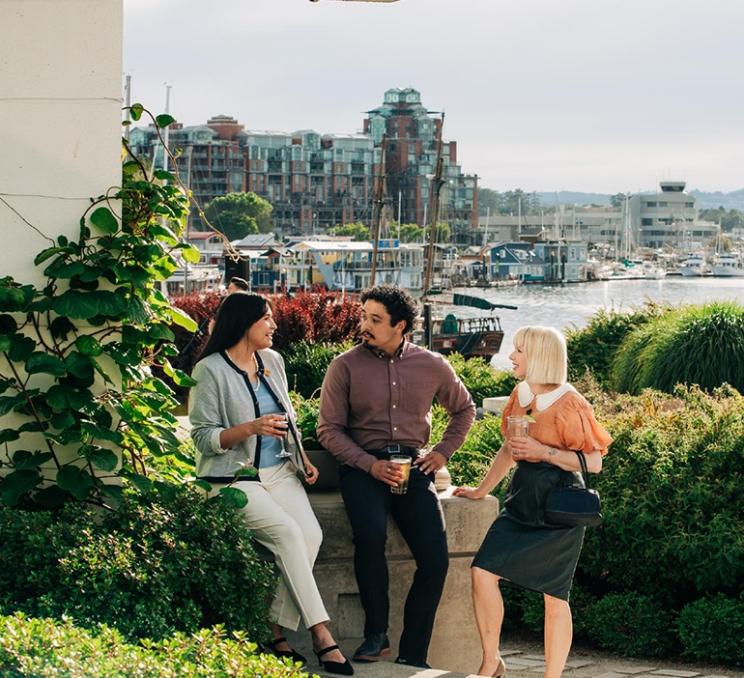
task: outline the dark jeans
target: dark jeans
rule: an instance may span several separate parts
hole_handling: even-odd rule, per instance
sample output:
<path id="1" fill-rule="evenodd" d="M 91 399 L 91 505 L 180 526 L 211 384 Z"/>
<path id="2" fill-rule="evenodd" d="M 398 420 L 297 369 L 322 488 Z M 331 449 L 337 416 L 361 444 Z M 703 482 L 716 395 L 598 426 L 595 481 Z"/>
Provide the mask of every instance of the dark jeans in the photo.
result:
<path id="1" fill-rule="evenodd" d="M 441 597 L 448 567 L 448 555 L 444 517 L 433 483 L 433 475 L 427 476 L 415 467 L 411 469 L 408 490 L 405 495 L 392 495 L 389 486 L 375 479 L 364 471 L 340 466 L 341 491 L 353 531 L 355 550 L 354 559 L 355 573 L 365 614 L 365 635 L 387 632 L 389 609 L 388 584 L 388 571 L 385 553 L 387 518 L 390 513 L 412 553 L 417 565 L 413 582 L 405 603 L 404 626 L 399 645 L 399 656 L 412 663 L 423 664 L 426 660 L 437 608 Z"/>

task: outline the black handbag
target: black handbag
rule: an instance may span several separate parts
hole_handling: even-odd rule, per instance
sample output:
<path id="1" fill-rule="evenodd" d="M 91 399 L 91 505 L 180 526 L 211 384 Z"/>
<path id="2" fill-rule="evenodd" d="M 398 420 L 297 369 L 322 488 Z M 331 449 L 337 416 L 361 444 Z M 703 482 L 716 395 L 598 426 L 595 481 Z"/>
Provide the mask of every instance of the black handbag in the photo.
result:
<path id="1" fill-rule="evenodd" d="M 602 523 L 601 504 L 598 492 L 589 488 L 589 475 L 584 454 L 579 451 L 574 451 L 578 456 L 584 480 L 585 487 L 574 485 L 555 488 L 548 493 L 544 513 L 546 523 L 555 525 L 568 526 L 597 526 Z"/>

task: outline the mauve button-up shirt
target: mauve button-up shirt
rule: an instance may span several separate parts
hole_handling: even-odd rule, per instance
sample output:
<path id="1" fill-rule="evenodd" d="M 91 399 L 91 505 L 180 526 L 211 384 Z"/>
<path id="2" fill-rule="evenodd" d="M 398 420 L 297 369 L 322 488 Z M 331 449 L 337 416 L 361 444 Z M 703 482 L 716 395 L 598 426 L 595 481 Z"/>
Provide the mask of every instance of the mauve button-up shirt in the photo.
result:
<path id="1" fill-rule="evenodd" d="M 420 449 L 427 444 L 431 430 L 431 409 L 434 398 L 447 410 L 450 420 L 442 439 L 433 449 L 449 458 L 463 442 L 475 416 L 475 406 L 469 393 L 444 357 L 406 341 L 393 357 L 360 344 L 333 360 L 326 374 L 322 388 L 317 432 L 320 443 L 336 457 L 340 463 L 369 472 L 377 458 L 367 452 L 380 450 L 392 442 Z"/>

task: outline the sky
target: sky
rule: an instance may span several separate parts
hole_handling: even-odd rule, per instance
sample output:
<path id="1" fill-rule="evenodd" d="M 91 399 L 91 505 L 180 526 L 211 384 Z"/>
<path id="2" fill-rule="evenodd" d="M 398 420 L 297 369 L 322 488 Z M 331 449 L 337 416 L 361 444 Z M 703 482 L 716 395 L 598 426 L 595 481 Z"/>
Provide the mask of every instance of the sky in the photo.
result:
<path id="1" fill-rule="evenodd" d="M 401 0 L 391 4 L 323 0 L 124 0 L 124 73 L 132 76 L 132 98 L 158 113 L 165 110 L 165 83 L 171 84 L 171 113 L 184 124 L 199 124 L 216 114 L 232 115 L 249 129 L 295 130 L 312 128 L 321 133 L 360 132 L 365 112 L 381 104 L 385 90 L 395 87 L 415 87 L 427 109 L 446 112 L 444 138 L 458 142 L 458 159 L 465 173 L 479 175 L 479 185 L 497 190 L 617 192 L 652 190 L 664 179 L 686 179 L 689 189 L 730 191 L 744 187 L 744 90 L 742 86 L 744 3 L 739 0 Z"/>

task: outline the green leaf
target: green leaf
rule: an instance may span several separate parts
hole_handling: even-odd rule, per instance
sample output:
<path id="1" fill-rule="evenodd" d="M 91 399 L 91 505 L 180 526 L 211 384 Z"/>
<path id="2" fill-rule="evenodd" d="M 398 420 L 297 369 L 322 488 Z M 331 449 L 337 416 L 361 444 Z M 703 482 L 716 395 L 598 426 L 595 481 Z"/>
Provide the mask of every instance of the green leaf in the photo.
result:
<path id="1" fill-rule="evenodd" d="M 0 334 L 12 334 L 16 332 L 18 328 L 18 325 L 15 319 L 11 315 L 7 314 L 2 314 L 0 317 Z"/>
<path id="2" fill-rule="evenodd" d="M 17 430 L 7 428 L 0 430 L 0 444 L 3 444 L 17 440 L 21 437 Z"/>
<path id="3" fill-rule="evenodd" d="M 105 233 L 112 234 L 118 231 L 119 227 L 119 223 L 111 211 L 111 210 L 106 207 L 99 207 L 90 214 L 90 220 L 92 224 Z"/>
<path id="4" fill-rule="evenodd" d="M 95 466 L 101 470 L 107 472 L 113 471 L 116 467 L 119 460 L 116 453 L 107 449 L 95 446 L 83 446 L 80 450 L 80 454 L 91 462 Z"/>
<path id="5" fill-rule="evenodd" d="M 7 352 L 12 345 L 12 338 L 6 335 L 0 335 L 0 352 Z"/>
<path id="6" fill-rule="evenodd" d="M 65 410 L 65 411 L 52 415 L 50 419 L 50 423 L 52 427 L 58 430 L 63 430 L 75 425 L 76 424 L 76 420 L 73 414 L 69 411 Z"/>
<path id="7" fill-rule="evenodd" d="M 172 307 L 168 310 L 173 323 L 182 327 L 188 331 L 194 332 L 198 329 L 198 325 L 193 319 L 180 309 L 176 307 Z"/>
<path id="8" fill-rule="evenodd" d="M 3 416 L 17 409 L 26 403 L 26 399 L 24 395 L 20 393 L 14 396 L 4 396 L 0 397 L 0 416 Z"/>
<path id="9" fill-rule="evenodd" d="M 69 465 L 59 470 L 56 477 L 57 483 L 61 489 L 65 490 L 71 494 L 80 501 L 85 500 L 94 487 L 94 481 L 90 474 L 84 469 Z"/>
<path id="10" fill-rule="evenodd" d="M 139 121 L 143 113 L 144 109 L 143 105 L 140 103 L 136 103 L 131 105 L 129 110 L 131 118 L 135 121 Z"/>
<path id="11" fill-rule="evenodd" d="M 8 311 L 13 312 L 23 310 L 27 302 L 27 298 L 22 288 L 14 287 L 0 287 L 0 311 Z"/>
<path id="12" fill-rule="evenodd" d="M 175 340 L 175 334 L 166 325 L 155 323 L 150 325 L 149 332 L 150 337 L 158 340 L 162 340 L 170 342 Z"/>
<path id="13" fill-rule="evenodd" d="M 104 351 L 100 343 L 95 337 L 88 335 L 80 335 L 75 341 L 76 348 L 82 355 L 91 356 L 99 356 Z"/>
<path id="14" fill-rule="evenodd" d="M 168 114 L 161 114 L 155 117 L 156 124 L 160 128 L 164 128 L 176 121 L 175 118 Z"/>
<path id="15" fill-rule="evenodd" d="M 196 380 L 189 375 L 185 372 L 181 370 L 174 370 L 173 380 L 175 384 L 181 387 L 187 388 L 191 388 L 197 384 Z"/>
<path id="16" fill-rule="evenodd" d="M 124 491 L 122 487 L 118 485 L 105 484 L 101 484 L 100 489 L 101 493 L 107 496 L 114 501 L 118 503 L 122 500 Z"/>
<path id="17" fill-rule="evenodd" d="M 200 479 L 193 480 L 193 485 L 208 493 L 212 491 L 212 485 L 208 482 L 204 480 Z"/>
<path id="18" fill-rule="evenodd" d="M 33 453 L 25 450 L 17 450 L 13 456 L 13 466 L 18 470 L 27 470 L 37 468 L 47 461 L 51 460 L 53 456 L 51 452 L 42 452 L 37 450 Z"/>
<path id="19" fill-rule="evenodd" d="M 15 506 L 22 496 L 34 488 L 41 481 L 41 477 L 37 470 L 18 470 L 12 472 L 3 478 L 0 484 L 0 496 L 5 504 L 9 506 Z"/>
<path id="20" fill-rule="evenodd" d="M 38 254 L 36 256 L 34 260 L 34 265 L 38 266 L 39 265 L 53 256 L 54 256 L 65 251 L 64 247 L 51 247 L 43 250 Z"/>
<path id="21" fill-rule="evenodd" d="M 26 372 L 30 374 L 41 373 L 50 374 L 56 376 L 62 376 L 66 374 L 67 370 L 64 362 L 57 357 L 43 352 L 34 352 L 27 359 L 25 365 Z"/>
<path id="22" fill-rule="evenodd" d="M 82 380 L 91 380 L 93 377 L 93 364 L 91 358 L 76 351 L 74 351 L 67 356 L 64 362 L 66 368 L 69 373 Z"/>
<path id="23" fill-rule="evenodd" d="M 248 499 L 245 493 L 241 489 L 230 487 L 224 487 L 219 490 L 219 498 L 228 506 L 238 509 L 244 508 L 248 504 Z"/>
<path id="24" fill-rule="evenodd" d="M 59 339 L 66 340 L 69 333 L 74 332 L 76 328 L 67 317 L 59 316 L 51 322 L 49 328 L 54 338 Z"/>
<path id="25" fill-rule="evenodd" d="M 137 489 L 142 492 L 148 492 L 152 490 L 153 486 L 152 481 L 148 478 L 144 476 L 134 473 L 127 473 L 125 476 L 128 481 Z"/>
<path id="26" fill-rule="evenodd" d="M 26 360 L 33 351 L 35 347 L 35 343 L 32 338 L 20 335 L 16 335 L 12 337 L 12 343 L 8 355 L 12 362 L 25 362 Z"/>
<path id="27" fill-rule="evenodd" d="M 174 174 L 171 173 L 164 170 L 157 170 L 153 173 L 155 178 L 161 180 L 166 180 L 172 182 L 174 182 L 176 178 Z"/>
<path id="28" fill-rule="evenodd" d="M 70 495 L 55 485 L 53 485 L 42 489 L 34 494 L 34 500 L 38 506 L 44 509 L 51 510 L 59 508 L 70 499 Z"/>
<path id="29" fill-rule="evenodd" d="M 187 262 L 195 264 L 200 262 L 201 255 L 198 249 L 190 245 L 186 245 L 188 246 L 182 248 L 181 253 L 182 256 Z"/>
<path id="30" fill-rule="evenodd" d="M 91 319 L 97 316 L 118 317 L 124 313 L 126 306 L 126 299 L 110 291 L 85 292 L 77 290 L 68 290 L 53 300 L 52 305 L 53 310 L 60 315 L 80 319 Z"/>

